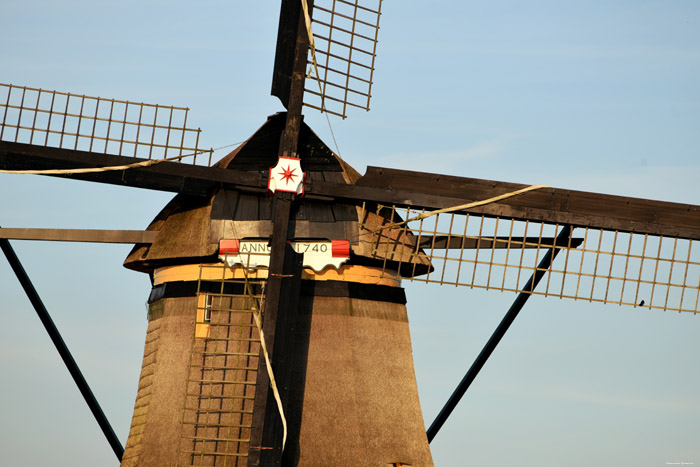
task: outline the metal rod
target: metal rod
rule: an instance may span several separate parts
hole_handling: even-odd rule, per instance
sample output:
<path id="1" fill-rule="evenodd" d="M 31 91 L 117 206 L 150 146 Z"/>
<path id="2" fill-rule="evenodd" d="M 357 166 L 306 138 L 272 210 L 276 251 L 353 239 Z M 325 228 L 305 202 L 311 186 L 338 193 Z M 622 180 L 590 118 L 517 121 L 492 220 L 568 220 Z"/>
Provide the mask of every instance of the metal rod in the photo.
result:
<path id="1" fill-rule="evenodd" d="M 123 458 L 124 449 L 108 421 L 106 417 L 60 334 L 43 303 L 7 239 L 0 239 L 0 246 L 40 319 L 75 382 L 119 461 Z"/>
<path id="2" fill-rule="evenodd" d="M 429 444 L 432 441 L 478 374 L 520 311 L 531 295 L 528 291 L 533 291 L 545 273 L 549 269 L 560 249 L 555 247 L 547 251 L 537 268 L 522 290 L 468 371 L 436 418 L 426 432 Z M 571 228 L 567 224 L 558 235 L 556 245 L 560 245 L 570 236 Z"/>

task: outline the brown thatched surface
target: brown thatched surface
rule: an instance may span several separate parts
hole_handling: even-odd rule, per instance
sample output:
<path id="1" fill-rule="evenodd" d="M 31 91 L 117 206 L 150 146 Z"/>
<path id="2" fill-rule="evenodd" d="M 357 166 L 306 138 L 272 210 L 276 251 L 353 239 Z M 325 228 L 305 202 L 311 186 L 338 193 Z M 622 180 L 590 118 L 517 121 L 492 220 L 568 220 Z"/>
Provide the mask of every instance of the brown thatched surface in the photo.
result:
<path id="1" fill-rule="evenodd" d="M 189 350 L 194 331 L 194 314 L 196 307 L 196 297 L 166 299 L 151 304 L 143 364 L 132 424 L 121 466 L 130 467 L 175 466 L 184 402 L 186 384 L 189 367 Z"/>
<path id="2" fill-rule="evenodd" d="M 215 244 L 210 243 L 209 225 L 210 221 L 212 196 L 208 197 L 199 197 L 187 195 L 176 195 L 149 225 L 148 230 L 160 231 L 152 245 L 135 245 L 123 264 L 125 267 L 143 272 L 151 272 L 159 266 L 167 264 L 184 264 L 200 262 L 202 258 L 215 257 L 218 251 L 218 240 Z"/>
<path id="3" fill-rule="evenodd" d="M 310 466 L 340 465 L 345 466 L 383 466 L 397 462 L 415 466 L 433 466 L 419 402 L 414 372 L 410 338 L 405 306 L 399 304 L 337 297 L 302 298 L 300 314 L 307 314 L 306 327 L 301 322 L 298 349 L 303 347 L 303 342 L 308 338 L 308 354 L 305 362 L 296 356 L 299 367 L 293 376 L 293 387 L 303 388 L 303 396 L 292 392 L 288 419 L 299 424 L 292 428 L 285 458 L 289 465 Z"/>
<path id="4" fill-rule="evenodd" d="M 385 465 L 395 462 L 416 466 L 432 466 L 416 386 L 406 308 L 403 304 L 338 296 L 302 296 L 297 316 L 292 353 L 287 360 L 292 370 L 286 415 L 290 427 L 284 465 Z M 254 388 L 241 382 L 255 380 L 259 348 L 251 314 L 242 311 L 243 305 L 221 301 L 220 308 L 232 311 L 217 318 L 225 321 L 193 341 L 197 303 L 197 297 L 161 299 L 151 304 L 143 365 L 131 428 L 122 466 L 158 466 L 183 465 L 221 465 L 228 458 L 226 465 L 245 465 L 245 460 L 229 456 L 246 453 L 248 447 L 249 429 L 232 427 L 250 425 Z"/>

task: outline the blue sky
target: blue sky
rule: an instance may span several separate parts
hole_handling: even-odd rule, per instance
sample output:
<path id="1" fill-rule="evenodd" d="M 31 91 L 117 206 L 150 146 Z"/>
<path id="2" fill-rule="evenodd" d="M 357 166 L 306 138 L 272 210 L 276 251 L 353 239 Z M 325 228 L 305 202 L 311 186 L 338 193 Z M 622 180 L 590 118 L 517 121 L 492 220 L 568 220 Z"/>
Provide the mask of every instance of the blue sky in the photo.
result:
<path id="1" fill-rule="evenodd" d="M 360 172 L 373 165 L 700 204 L 700 4 L 693 1 L 462 1 L 426 2 L 390 0 L 384 3 L 371 112 L 354 111 L 347 120 L 331 119 L 341 155 Z M 700 322 L 696 316 L 535 297 L 529 302 L 431 448 L 438 466 L 484 465 L 655 466 L 679 461 L 699 463 L 700 378 L 695 357 L 700 354 Z M 244 140 L 282 105 L 269 92 L 279 5 L 270 1 L 55 2 L 26 0 L 0 3 L 0 82 L 191 108 L 189 122 L 202 128 L 204 145 L 218 147 Z M 150 288 L 147 277 L 121 268 L 129 246 L 14 242 L 15 248 L 119 435 L 125 443 L 136 391 L 146 325 L 144 304 Z M 3 325 L 0 334 L 0 465 L 116 465 L 114 458 L 4 260 L 0 262 Z M 426 423 L 430 423 L 513 300 L 513 295 L 406 283 L 419 390 Z M 169 199 L 167 194 L 32 176 L 0 175 L 0 225 L 10 227 L 143 229 Z M 308 110 L 305 121 L 331 146 L 332 141 L 324 115 Z"/>

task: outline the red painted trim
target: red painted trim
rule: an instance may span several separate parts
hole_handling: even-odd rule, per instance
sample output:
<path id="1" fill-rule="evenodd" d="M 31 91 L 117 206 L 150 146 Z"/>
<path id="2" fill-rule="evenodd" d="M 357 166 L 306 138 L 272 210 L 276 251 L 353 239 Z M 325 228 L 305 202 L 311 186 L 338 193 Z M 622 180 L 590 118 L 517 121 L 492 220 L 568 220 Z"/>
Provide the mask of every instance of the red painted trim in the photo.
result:
<path id="1" fill-rule="evenodd" d="M 239 249 L 240 241 L 236 239 L 220 239 L 219 256 L 230 255 L 236 255 L 239 253 Z"/>
<path id="2" fill-rule="evenodd" d="M 336 257 L 349 258 L 350 254 L 350 244 L 348 240 L 331 240 L 332 248 L 332 257 Z"/>

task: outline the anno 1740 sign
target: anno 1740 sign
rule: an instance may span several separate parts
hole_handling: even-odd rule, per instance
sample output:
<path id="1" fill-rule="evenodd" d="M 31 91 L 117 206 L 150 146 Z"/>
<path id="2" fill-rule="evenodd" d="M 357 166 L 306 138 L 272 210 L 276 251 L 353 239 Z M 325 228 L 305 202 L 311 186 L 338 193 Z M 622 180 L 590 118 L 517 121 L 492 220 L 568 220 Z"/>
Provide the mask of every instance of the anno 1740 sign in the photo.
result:
<path id="1" fill-rule="evenodd" d="M 349 240 L 333 240 L 331 241 L 294 241 L 290 243 L 296 252 L 303 255 L 303 267 L 309 267 L 318 273 L 327 267 L 332 266 L 337 269 L 349 259 L 350 251 Z M 220 241 L 219 258 L 230 266 L 241 265 L 247 268 L 269 267 L 271 248 L 268 240 L 248 240 L 226 239 Z"/>

